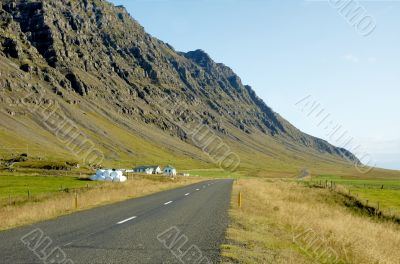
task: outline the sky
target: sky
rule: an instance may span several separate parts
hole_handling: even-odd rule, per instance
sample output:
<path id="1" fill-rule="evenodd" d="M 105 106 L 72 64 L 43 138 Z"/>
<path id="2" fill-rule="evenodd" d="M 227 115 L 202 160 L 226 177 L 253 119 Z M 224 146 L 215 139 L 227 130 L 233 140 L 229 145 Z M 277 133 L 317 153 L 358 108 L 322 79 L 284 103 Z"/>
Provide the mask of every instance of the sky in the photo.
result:
<path id="1" fill-rule="evenodd" d="M 148 0 L 111 0 L 115 5 L 124 5 L 132 16 L 153 36 L 167 42 L 179 51 L 204 50 L 217 62 L 221 62 L 230 67 L 240 76 L 244 84 L 250 85 L 264 101 L 278 113 L 298 128 L 307 133 L 324 139 L 335 145 L 345 147 L 351 150 L 366 164 L 391 169 L 400 169 L 400 0 L 354 1 L 350 0 Z"/>

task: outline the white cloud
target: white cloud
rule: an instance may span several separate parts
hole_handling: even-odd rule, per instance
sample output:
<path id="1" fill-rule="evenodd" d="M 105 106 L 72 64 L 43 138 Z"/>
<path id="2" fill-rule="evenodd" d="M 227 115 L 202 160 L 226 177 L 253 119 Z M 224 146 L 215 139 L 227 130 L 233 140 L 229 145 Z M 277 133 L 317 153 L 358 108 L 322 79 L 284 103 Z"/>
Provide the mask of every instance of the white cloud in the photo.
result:
<path id="1" fill-rule="evenodd" d="M 343 55 L 341 58 L 346 61 L 352 63 L 356 64 L 361 62 L 366 63 L 373 64 L 378 61 L 376 57 L 369 56 L 371 57 L 363 57 L 361 58 L 351 53 L 350 53 Z"/>
<path id="2" fill-rule="evenodd" d="M 368 138 L 370 139 L 365 139 L 361 140 L 361 143 L 371 151 L 375 153 L 390 154 L 399 154 L 400 152 L 400 139 L 392 139 L 372 138 Z"/>
<path id="3" fill-rule="evenodd" d="M 367 139 L 360 140 L 361 145 L 369 155 L 373 158 L 376 163 L 378 167 L 393 169 L 400 169 L 400 139 L 394 139 L 372 138 Z"/>
<path id="4" fill-rule="evenodd" d="M 347 54 L 341 57 L 347 61 L 354 63 L 357 63 L 361 60 L 358 57 L 352 54 Z"/>

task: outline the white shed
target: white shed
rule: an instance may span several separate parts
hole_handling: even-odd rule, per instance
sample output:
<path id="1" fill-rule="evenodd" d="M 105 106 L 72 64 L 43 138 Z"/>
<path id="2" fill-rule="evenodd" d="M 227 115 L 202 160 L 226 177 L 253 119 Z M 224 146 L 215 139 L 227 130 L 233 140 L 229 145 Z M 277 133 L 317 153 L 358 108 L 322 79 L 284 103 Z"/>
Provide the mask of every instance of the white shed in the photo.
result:
<path id="1" fill-rule="evenodd" d="M 137 173 L 155 174 L 161 174 L 162 172 L 160 166 L 141 166 L 134 168 L 134 170 L 133 171 Z"/>
<path id="2" fill-rule="evenodd" d="M 169 165 L 167 166 L 163 169 L 163 173 L 167 175 L 174 176 L 176 176 L 177 172 L 175 168 L 173 166 Z"/>

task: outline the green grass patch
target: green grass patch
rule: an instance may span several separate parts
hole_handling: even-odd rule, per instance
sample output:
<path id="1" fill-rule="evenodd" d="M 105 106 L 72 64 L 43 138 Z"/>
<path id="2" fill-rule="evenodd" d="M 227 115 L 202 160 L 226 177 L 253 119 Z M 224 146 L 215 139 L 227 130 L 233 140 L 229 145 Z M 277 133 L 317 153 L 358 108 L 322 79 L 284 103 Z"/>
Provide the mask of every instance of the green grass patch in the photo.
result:
<path id="1" fill-rule="evenodd" d="M 358 195 L 359 199 L 363 201 L 364 201 L 368 200 L 370 205 L 376 207 L 378 202 L 381 209 L 385 209 L 387 210 L 391 209 L 397 212 L 398 213 L 400 213 L 400 190 L 374 189 L 368 189 L 356 188 L 358 189 L 353 189 L 353 193 L 357 195 Z"/>
<path id="2" fill-rule="evenodd" d="M 0 175 L 0 199 L 8 198 L 10 194 L 12 198 L 27 197 L 29 189 L 30 195 L 35 196 L 33 195 L 49 194 L 72 189 L 84 188 L 88 186 L 86 185 L 93 186 L 99 183 L 96 182 L 86 181 L 78 178 L 80 177 L 56 176 L 26 176 L 4 175 Z"/>
<path id="3" fill-rule="evenodd" d="M 378 207 L 379 202 L 379 208 L 387 212 L 395 213 L 400 215 L 400 180 L 386 179 L 365 179 L 348 176 L 349 177 L 330 175 L 322 175 L 312 178 L 310 181 L 324 184 L 327 180 L 329 186 L 331 181 L 336 182 L 336 185 L 340 185 L 344 186 L 351 191 L 352 195 L 357 197 L 364 204 L 366 204 L 368 199 L 368 205 L 375 207 Z"/>
<path id="4" fill-rule="evenodd" d="M 356 177 L 346 176 L 324 175 L 320 175 L 320 176 L 312 178 L 313 181 L 329 181 L 327 182 L 333 181 L 338 184 L 340 184 L 353 187 L 354 188 L 365 188 L 374 189 L 378 188 L 381 189 L 383 185 L 383 189 L 391 189 L 400 190 L 400 178 L 399 180 L 387 179 L 365 179 Z"/>

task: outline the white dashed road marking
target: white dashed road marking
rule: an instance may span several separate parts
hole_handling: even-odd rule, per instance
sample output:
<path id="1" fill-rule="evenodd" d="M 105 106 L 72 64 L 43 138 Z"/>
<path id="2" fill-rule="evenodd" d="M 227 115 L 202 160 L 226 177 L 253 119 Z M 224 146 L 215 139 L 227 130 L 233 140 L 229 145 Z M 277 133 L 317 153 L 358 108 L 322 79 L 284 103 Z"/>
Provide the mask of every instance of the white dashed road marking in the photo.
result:
<path id="1" fill-rule="evenodd" d="M 190 193 L 186 193 L 185 196 L 191 195 L 190 194 Z"/>
<path id="2" fill-rule="evenodd" d="M 164 205 L 167 205 L 172 203 L 174 201 L 171 201 L 164 203 Z"/>
<path id="3" fill-rule="evenodd" d="M 136 217 L 137 216 L 132 216 L 134 217 L 131 217 L 127 219 L 121 221 L 116 224 L 122 224 L 131 220 L 135 219 Z"/>

